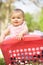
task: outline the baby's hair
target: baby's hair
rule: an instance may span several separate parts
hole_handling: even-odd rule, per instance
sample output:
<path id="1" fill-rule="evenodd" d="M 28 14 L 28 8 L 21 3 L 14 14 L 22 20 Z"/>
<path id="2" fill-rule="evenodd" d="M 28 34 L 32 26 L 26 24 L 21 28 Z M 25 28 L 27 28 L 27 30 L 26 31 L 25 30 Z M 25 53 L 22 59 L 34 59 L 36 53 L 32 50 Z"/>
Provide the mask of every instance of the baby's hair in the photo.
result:
<path id="1" fill-rule="evenodd" d="M 17 12 L 21 12 L 24 18 L 24 14 L 23 10 L 19 9 L 15 9 L 11 12 L 15 11 Z M 12 13 L 11 14 L 12 16 Z"/>
<path id="2" fill-rule="evenodd" d="M 24 14 L 23 10 L 19 9 L 15 9 L 14 11 L 20 12 L 18 11 L 22 12 L 23 16 Z"/>

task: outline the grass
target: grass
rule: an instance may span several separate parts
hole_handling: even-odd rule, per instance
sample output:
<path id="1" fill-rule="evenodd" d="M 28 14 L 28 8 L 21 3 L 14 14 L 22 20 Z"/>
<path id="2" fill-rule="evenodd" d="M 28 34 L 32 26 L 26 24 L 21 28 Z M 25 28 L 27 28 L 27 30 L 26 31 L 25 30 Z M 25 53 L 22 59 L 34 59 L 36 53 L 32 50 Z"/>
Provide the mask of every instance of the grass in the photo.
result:
<path id="1" fill-rule="evenodd" d="M 2 58 L 0 58 L 0 65 L 5 65 L 4 59 Z"/>

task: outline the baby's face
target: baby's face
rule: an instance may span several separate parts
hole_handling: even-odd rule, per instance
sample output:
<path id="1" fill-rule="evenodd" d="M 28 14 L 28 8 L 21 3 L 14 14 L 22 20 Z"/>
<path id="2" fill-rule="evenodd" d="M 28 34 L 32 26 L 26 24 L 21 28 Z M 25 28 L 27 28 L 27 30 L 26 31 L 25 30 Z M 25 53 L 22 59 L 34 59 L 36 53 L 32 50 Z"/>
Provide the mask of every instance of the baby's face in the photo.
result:
<path id="1" fill-rule="evenodd" d="M 22 24 L 24 19 L 23 14 L 21 12 L 17 12 L 15 10 L 12 14 L 11 18 L 11 22 L 14 26 L 18 26 Z"/>

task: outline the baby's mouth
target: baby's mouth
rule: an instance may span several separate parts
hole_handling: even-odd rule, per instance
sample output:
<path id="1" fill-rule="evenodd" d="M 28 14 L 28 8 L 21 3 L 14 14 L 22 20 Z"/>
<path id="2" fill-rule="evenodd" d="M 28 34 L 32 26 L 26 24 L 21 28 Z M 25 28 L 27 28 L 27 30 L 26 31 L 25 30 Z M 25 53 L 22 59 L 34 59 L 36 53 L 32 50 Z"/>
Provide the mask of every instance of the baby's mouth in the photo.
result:
<path id="1" fill-rule="evenodd" d="M 17 23 L 19 22 L 15 22 L 13 23 Z"/>

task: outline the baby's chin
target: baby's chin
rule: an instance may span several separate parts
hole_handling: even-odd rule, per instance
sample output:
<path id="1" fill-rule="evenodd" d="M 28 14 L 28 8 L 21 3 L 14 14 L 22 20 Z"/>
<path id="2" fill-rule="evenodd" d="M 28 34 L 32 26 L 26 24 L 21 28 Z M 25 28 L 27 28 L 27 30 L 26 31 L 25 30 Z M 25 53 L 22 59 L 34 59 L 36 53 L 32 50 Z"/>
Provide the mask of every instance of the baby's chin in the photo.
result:
<path id="1" fill-rule="evenodd" d="M 19 26 L 21 24 L 13 24 L 13 26 Z"/>

